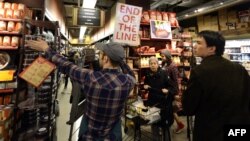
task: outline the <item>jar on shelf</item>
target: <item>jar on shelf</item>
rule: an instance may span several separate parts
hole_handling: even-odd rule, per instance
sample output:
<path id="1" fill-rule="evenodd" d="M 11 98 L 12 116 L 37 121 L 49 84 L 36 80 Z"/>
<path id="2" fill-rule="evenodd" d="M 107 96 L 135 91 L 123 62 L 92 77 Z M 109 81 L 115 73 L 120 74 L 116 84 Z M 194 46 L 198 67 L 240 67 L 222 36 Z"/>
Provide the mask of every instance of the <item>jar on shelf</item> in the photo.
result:
<path id="1" fill-rule="evenodd" d="M 11 32 L 14 31 L 15 23 L 13 21 L 9 21 L 7 27 L 7 31 Z"/>
<path id="2" fill-rule="evenodd" d="M 0 21 L 0 31 L 6 31 L 7 25 L 6 27 L 6 22 L 4 21 Z"/>

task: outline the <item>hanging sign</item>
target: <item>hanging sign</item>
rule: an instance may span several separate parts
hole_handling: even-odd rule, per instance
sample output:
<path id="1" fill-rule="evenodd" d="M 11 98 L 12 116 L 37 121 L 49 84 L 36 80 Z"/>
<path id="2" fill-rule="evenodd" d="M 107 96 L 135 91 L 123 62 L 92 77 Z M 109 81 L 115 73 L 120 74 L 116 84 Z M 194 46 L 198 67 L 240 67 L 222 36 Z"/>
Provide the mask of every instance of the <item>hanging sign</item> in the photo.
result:
<path id="1" fill-rule="evenodd" d="M 117 3 L 116 12 L 115 28 L 113 37 L 113 41 L 116 42 L 121 43 L 125 43 L 132 46 L 136 46 L 139 45 L 139 29 L 142 11 L 142 8 L 140 7 L 130 5 L 119 3 Z"/>
<path id="2" fill-rule="evenodd" d="M 55 65 L 50 62 L 44 58 L 42 57 L 38 57 L 35 61 L 31 62 L 33 63 L 27 67 L 24 71 L 19 74 L 20 77 L 29 83 L 36 87 L 39 87 L 42 83 L 55 68 Z"/>
<path id="3" fill-rule="evenodd" d="M 99 27 L 101 27 L 103 25 L 104 21 L 104 11 L 97 9 L 84 8 L 78 7 L 79 8 L 74 8 L 73 11 L 73 25 L 80 26 Z"/>
<path id="4" fill-rule="evenodd" d="M 150 32 L 151 38 L 156 39 L 172 39 L 171 26 L 170 22 L 166 21 L 154 20 L 150 20 L 150 28 L 151 28 Z"/>

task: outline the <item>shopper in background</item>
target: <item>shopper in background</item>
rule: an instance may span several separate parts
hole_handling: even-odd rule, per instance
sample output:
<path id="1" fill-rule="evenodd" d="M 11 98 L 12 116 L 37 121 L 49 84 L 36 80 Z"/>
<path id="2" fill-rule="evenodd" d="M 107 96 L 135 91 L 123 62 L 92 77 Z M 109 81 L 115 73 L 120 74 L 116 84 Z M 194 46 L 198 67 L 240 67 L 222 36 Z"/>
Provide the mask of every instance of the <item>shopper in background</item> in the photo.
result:
<path id="1" fill-rule="evenodd" d="M 173 84 L 173 85 L 177 91 L 175 94 L 176 99 L 178 97 L 179 97 L 178 78 L 179 74 L 178 69 L 176 65 L 172 60 L 172 56 L 170 52 L 168 50 L 164 49 L 165 50 L 161 50 L 160 54 L 162 59 L 162 69 L 166 71 L 170 79 Z M 183 131 L 184 127 L 184 123 L 182 122 L 178 116 L 178 115 L 175 111 L 174 113 L 174 118 L 177 124 L 177 128 L 175 129 L 175 133 L 179 133 Z"/>
<path id="2" fill-rule="evenodd" d="M 193 136 L 193 141 L 223 141 L 223 134 L 229 134 L 223 132 L 223 128 L 225 125 L 242 124 L 250 124 L 250 79 L 248 74 L 246 70 L 240 65 L 232 62 L 222 57 L 223 51 L 224 53 L 225 40 L 223 36 L 217 32 L 213 31 L 206 31 L 208 30 L 198 33 L 197 43 L 194 46 L 194 55 L 198 56 L 203 58 L 201 64 L 192 69 L 189 80 L 187 88 L 183 95 L 183 109 L 186 114 L 191 115 L 195 115 L 195 122 Z"/>
<path id="3" fill-rule="evenodd" d="M 170 138 L 169 131 L 169 127 L 172 125 L 173 121 L 173 109 L 172 104 L 173 100 L 173 96 L 176 92 L 176 90 L 169 81 L 167 73 L 160 68 L 158 63 L 158 59 L 155 57 L 150 57 L 149 62 L 150 71 L 146 74 L 144 82 L 144 89 L 145 89 L 149 91 L 148 95 L 148 99 L 146 103 L 146 106 L 155 106 L 161 109 L 160 113 L 161 119 L 160 121 L 152 125 L 152 131 L 154 140 L 158 141 L 160 140 L 159 129 L 162 128 L 163 130 L 163 136 L 165 137 L 164 141 L 168 140 Z"/>
<path id="4" fill-rule="evenodd" d="M 65 55 L 63 56 L 67 57 L 68 61 L 69 61 L 75 64 L 74 56 L 75 52 L 73 51 L 69 51 L 68 56 Z M 68 80 L 69 76 L 66 74 L 65 73 L 65 78 L 64 89 L 67 89 L 68 84 Z"/>
<path id="5" fill-rule="evenodd" d="M 121 124 L 121 115 L 123 111 L 124 104 L 130 92 L 134 86 L 135 82 L 134 74 L 132 70 L 123 61 L 125 54 L 123 47 L 119 44 L 115 43 L 102 44 L 98 44 L 97 48 L 101 50 L 99 62 L 103 69 L 100 71 L 95 71 L 83 68 L 80 68 L 60 55 L 55 53 L 50 49 L 45 41 L 40 40 L 36 41 L 32 40 L 28 40 L 26 45 L 33 49 L 40 51 L 45 51 L 47 55 L 51 57 L 53 63 L 54 63 L 61 68 L 62 73 L 68 74 L 70 78 L 76 81 L 81 84 L 85 88 L 83 89 L 86 99 L 86 110 L 84 115 L 80 126 L 79 137 L 79 141 L 93 140 L 104 141 L 122 141 Z"/>

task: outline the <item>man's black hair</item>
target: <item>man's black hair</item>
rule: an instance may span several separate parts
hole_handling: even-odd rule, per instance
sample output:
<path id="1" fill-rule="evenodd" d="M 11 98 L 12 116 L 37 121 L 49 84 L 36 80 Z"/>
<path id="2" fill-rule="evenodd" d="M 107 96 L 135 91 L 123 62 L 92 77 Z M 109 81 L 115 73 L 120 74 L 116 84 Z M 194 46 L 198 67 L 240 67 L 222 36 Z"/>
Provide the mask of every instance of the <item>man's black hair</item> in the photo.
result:
<path id="1" fill-rule="evenodd" d="M 225 39 L 220 33 L 213 31 L 207 30 L 203 30 L 205 31 L 202 31 L 198 33 L 198 37 L 203 37 L 206 42 L 208 48 L 209 47 L 215 46 L 216 47 L 216 51 L 215 52 L 217 56 L 219 56 L 223 55 L 225 48 Z"/>

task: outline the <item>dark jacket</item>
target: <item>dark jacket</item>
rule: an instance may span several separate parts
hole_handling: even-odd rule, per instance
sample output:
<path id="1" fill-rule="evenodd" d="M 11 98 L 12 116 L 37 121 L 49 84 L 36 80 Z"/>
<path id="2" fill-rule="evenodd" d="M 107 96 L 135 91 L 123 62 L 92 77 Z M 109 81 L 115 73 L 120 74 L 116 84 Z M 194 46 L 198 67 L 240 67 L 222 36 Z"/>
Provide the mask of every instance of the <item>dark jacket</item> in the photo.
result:
<path id="1" fill-rule="evenodd" d="M 153 106 L 157 105 L 155 106 L 162 109 L 161 110 L 162 125 L 166 123 L 166 119 L 168 122 L 168 126 L 172 124 L 173 122 L 173 109 L 172 104 L 173 100 L 173 96 L 176 92 L 178 90 L 175 90 L 174 86 L 168 81 L 170 81 L 168 76 L 166 72 L 159 68 L 157 72 L 155 73 L 154 73 L 150 71 L 146 74 L 144 83 L 150 86 L 148 100 L 144 105 Z M 162 94 L 162 89 L 165 88 L 169 90 L 169 91 L 167 95 L 163 93 Z"/>
<path id="2" fill-rule="evenodd" d="M 194 68 L 191 72 L 190 80 L 189 80 L 187 88 L 183 95 L 183 110 L 189 115 L 195 115 L 195 120 L 193 141 L 223 141 L 223 126 L 227 124 L 250 124 L 250 88 L 249 90 L 250 83 L 250 79 L 248 74 L 246 70 L 240 65 L 229 61 L 219 56 L 209 56 L 202 61 L 200 65 Z"/>

